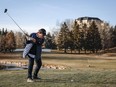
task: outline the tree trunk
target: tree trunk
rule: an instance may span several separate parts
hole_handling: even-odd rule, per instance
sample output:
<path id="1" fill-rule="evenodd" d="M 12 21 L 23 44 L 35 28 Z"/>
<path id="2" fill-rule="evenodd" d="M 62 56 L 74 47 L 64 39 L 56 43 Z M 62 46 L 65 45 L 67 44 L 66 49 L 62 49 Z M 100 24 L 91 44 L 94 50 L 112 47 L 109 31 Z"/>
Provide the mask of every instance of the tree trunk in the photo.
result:
<path id="1" fill-rule="evenodd" d="M 95 50 L 93 48 L 92 52 L 95 53 Z"/>
<path id="2" fill-rule="evenodd" d="M 71 55 L 72 53 L 72 48 L 71 50 Z"/>
<path id="3" fill-rule="evenodd" d="M 86 55 L 86 50 L 84 50 L 85 52 Z"/>
<path id="4" fill-rule="evenodd" d="M 64 53 L 68 53 L 66 51 L 66 49 L 65 47 Z"/>
<path id="5" fill-rule="evenodd" d="M 79 55 L 80 53 L 80 48 L 78 51 Z"/>

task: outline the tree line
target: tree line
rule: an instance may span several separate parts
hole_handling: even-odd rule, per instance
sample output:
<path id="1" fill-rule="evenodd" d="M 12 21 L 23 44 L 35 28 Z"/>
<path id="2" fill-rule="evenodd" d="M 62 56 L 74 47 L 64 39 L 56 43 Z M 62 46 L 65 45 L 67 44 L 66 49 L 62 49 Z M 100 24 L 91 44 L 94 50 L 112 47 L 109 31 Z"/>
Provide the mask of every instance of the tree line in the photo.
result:
<path id="1" fill-rule="evenodd" d="M 1 28 L 3 29 L 0 29 L 0 52 L 14 52 L 15 49 L 23 49 L 25 46 L 26 45 L 26 41 L 27 41 L 25 36 L 22 32 L 16 31 L 18 32 L 11 31 L 13 30 L 8 31 L 6 27 L 6 30 L 5 28 Z M 56 49 L 55 38 L 55 36 L 50 34 L 50 32 L 47 33 L 49 34 L 47 34 L 45 39 L 44 48 L 55 49 Z"/>
<path id="2" fill-rule="evenodd" d="M 25 36 L 20 32 L 15 32 L 11 31 L 13 30 L 9 31 L 6 29 L 2 28 L 1 30 L 0 28 L 0 52 L 12 52 L 17 48 L 23 48 L 24 47 L 25 37 L 24 39 Z"/>
<path id="3" fill-rule="evenodd" d="M 87 24 L 78 24 L 76 20 L 70 23 L 70 22 L 67 20 L 60 24 L 61 25 L 57 28 L 59 29 L 53 29 L 58 31 L 54 32 L 52 32 L 52 35 L 49 31 L 47 34 L 45 38 L 45 40 L 44 47 L 50 49 L 54 49 L 63 50 L 65 53 L 70 51 L 72 54 L 72 52 L 79 53 L 83 52 L 85 53 L 87 52 L 96 53 L 101 50 L 105 50 L 111 48 L 116 47 L 116 26 L 110 26 L 107 22 L 106 24 L 105 22 L 103 27 L 98 27 L 97 23 L 95 21 L 91 22 L 89 28 Z M 11 53 L 14 49 L 19 48 L 24 48 L 26 42 L 25 35 L 23 33 L 19 32 L 7 31 L 9 30 L 2 28 L 4 29 L 0 29 L 0 50 L 1 52 L 5 52 L 10 51 Z"/>
<path id="4" fill-rule="evenodd" d="M 109 27 L 109 24 L 107 23 L 105 23 L 102 29 L 99 29 L 95 21 L 91 22 L 90 26 L 88 27 L 87 28 L 87 24 L 79 25 L 76 20 L 75 20 L 73 24 L 72 23 L 72 28 L 70 29 L 67 24 L 67 22 L 63 22 L 60 27 L 60 31 L 58 33 L 56 37 L 58 39 L 56 40 L 57 48 L 60 50 L 64 50 L 65 54 L 66 53 L 68 49 L 69 50 L 72 52 L 74 50 L 76 51 L 77 50 L 79 54 L 82 51 L 86 52 L 85 53 L 89 51 L 93 53 L 98 52 L 98 51 L 108 49 L 112 47 L 116 47 L 116 26 L 114 27 Z"/>

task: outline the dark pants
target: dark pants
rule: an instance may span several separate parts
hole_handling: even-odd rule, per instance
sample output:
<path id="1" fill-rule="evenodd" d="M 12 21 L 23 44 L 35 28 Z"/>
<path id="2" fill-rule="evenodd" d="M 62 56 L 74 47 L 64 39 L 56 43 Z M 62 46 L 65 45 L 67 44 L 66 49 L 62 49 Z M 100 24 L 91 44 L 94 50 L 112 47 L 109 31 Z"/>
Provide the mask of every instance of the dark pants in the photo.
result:
<path id="1" fill-rule="evenodd" d="M 36 59 L 38 58 L 33 58 L 29 57 L 29 61 L 28 70 L 28 78 L 32 78 L 32 74 L 34 62 L 35 59 L 36 66 L 33 74 L 33 77 L 37 77 L 39 71 L 42 65 L 42 63 L 41 58 Z"/>

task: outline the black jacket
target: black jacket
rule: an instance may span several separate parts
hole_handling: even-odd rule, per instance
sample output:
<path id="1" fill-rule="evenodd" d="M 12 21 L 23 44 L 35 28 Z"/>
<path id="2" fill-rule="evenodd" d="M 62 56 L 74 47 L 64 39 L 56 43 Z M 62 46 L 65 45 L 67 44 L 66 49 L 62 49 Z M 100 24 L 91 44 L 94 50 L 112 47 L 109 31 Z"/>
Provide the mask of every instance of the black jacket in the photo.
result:
<path id="1" fill-rule="evenodd" d="M 36 34 L 37 33 L 33 33 L 29 36 L 31 37 L 37 40 L 36 41 L 35 44 L 33 41 L 29 41 L 34 44 L 33 45 L 29 52 L 31 54 L 37 55 L 35 54 L 40 53 L 41 53 L 42 48 L 41 47 L 44 41 L 44 39 L 38 38 Z"/>

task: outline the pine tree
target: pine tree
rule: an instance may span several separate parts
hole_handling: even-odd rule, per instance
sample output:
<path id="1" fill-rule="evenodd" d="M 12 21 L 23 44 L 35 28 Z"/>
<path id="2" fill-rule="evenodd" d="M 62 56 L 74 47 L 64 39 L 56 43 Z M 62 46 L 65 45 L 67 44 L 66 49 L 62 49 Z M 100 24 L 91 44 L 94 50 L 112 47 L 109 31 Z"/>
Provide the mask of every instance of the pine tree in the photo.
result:
<path id="1" fill-rule="evenodd" d="M 6 27 L 6 31 L 5 29 L 4 34 L 5 36 L 8 32 Z"/>
<path id="2" fill-rule="evenodd" d="M 96 52 L 102 48 L 100 35 L 97 27 L 94 21 L 93 21 L 89 28 L 88 32 L 87 33 L 87 41 L 86 39 L 87 43 L 87 49 L 93 52 L 94 54 L 96 50 Z"/>
<path id="3" fill-rule="evenodd" d="M 52 49 L 52 37 L 50 33 L 50 32 L 46 35 L 45 46 L 46 48 L 51 49 Z"/>
<path id="4" fill-rule="evenodd" d="M 1 28 L 0 30 L 0 36 L 2 33 Z"/>
<path id="5" fill-rule="evenodd" d="M 0 30 L 0 52 L 1 50 L 1 39 L 2 41 L 1 29 Z"/>
<path id="6" fill-rule="evenodd" d="M 83 28 L 82 26 L 83 29 L 83 33 L 82 31 L 84 38 L 83 36 L 83 40 L 82 44 L 83 48 L 85 51 L 86 54 L 87 46 L 87 40 L 86 42 L 87 37 L 87 33 L 88 29 L 87 24 L 83 24 Z"/>
<path id="7" fill-rule="evenodd" d="M 16 43 L 14 33 L 15 32 L 11 31 L 10 32 L 6 34 L 6 38 L 5 41 L 6 39 L 5 49 L 8 49 L 8 51 L 13 52 L 14 49 L 16 49 Z"/>
<path id="8" fill-rule="evenodd" d="M 85 34 L 83 29 L 82 28 L 79 34 L 81 34 L 78 36 L 80 36 L 79 41 L 80 43 L 79 48 L 81 51 L 84 47 L 85 43 L 85 39 L 84 34 Z"/>
<path id="9" fill-rule="evenodd" d="M 72 54 L 72 50 L 73 52 L 75 45 L 74 47 L 74 42 L 73 31 L 70 31 L 69 34 L 69 47 L 71 51 Z"/>
<path id="10" fill-rule="evenodd" d="M 74 44 L 75 47 L 73 48 L 78 49 L 79 54 L 80 52 L 80 46 L 81 44 L 80 39 L 80 35 L 79 26 L 76 21 L 77 20 L 75 20 L 73 28 L 73 32 Z"/>
<path id="11" fill-rule="evenodd" d="M 113 47 L 116 47 L 116 26 L 115 26 L 112 33 L 112 39 Z"/>
<path id="12" fill-rule="evenodd" d="M 102 46 L 103 51 L 104 50 L 108 49 L 107 50 L 111 47 L 111 37 L 112 37 L 109 25 L 108 23 L 104 23 L 104 25 L 102 29 L 100 31 L 101 36 L 100 34 L 101 38 Z"/>
<path id="13" fill-rule="evenodd" d="M 5 34 L 4 28 L 2 28 L 1 34 L 4 35 L 4 32 Z"/>
<path id="14" fill-rule="evenodd" d="M 68 49 L 69 45 L 69 30 L 67 24 L 64 22 L 61 26 L 61 27 L 58 38 L 58 45 L 59 49 L 64 49 L 65 54 L 67 49 Z"/>
<path id="15" fill-rule="evenodd" d="M 51 36 L 50 32 L 46 35 L 45 44 L 45 48 L 52 49 L 56 49 L 57 47 L 55 42 L 55 38 L 54 34 L 52 35 Z"/>

